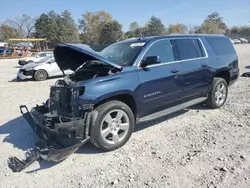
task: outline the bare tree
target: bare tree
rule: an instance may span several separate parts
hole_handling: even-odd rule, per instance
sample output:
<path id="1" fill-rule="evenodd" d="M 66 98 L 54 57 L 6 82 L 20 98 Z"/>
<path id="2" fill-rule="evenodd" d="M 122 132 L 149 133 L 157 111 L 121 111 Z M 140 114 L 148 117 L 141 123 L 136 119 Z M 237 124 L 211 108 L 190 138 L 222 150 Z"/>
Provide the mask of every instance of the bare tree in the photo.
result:
<path id="1" fill-rule="evenodd" d="M 34 29 L 34 24 L 36 20 L 37 19 L 32 18 L 29 16 L 25 14 L 23 16 L 24 23 L 23 25 L 26 30 L 27 34 L 28 39 L 29 38 L 31 33 Z"/>
<path id="2" fill-rule="evenodd" d="M 32 18 L 26 14 L 24 14 L 19 18 L 11 19 L 7 19 L 4 23 L 5 25 L 9 25 L 10 27 L 15 28 L 15 29 L 21 36 L 25 36 L 30 37 L 30 35 L 34 28 L 35 19 Z"/>

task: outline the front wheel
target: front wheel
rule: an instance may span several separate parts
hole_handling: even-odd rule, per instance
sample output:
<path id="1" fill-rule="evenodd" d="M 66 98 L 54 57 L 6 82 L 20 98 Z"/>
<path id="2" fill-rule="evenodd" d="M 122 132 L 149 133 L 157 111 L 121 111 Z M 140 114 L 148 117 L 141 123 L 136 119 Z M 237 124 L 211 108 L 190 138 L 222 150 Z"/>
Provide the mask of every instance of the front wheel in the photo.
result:
<path id="1" fill-rule="evenodd" d="M 34 75 L 34 79 L 37 81 L 43 81 L 47 79 L 48 77 L 48 73 L 44 70 L 39 70 L 35 71 Z"/>
<path id="2" fill-rule="evenodd" d="M 95 110 L 97 112 L 97 116 L 93 119 L 90 132 L 91 140 L 92 144 L 98 148 L 104 151 L 111 151 L 121 147 L 128 141 L 132 134 L 134 127 L 135 122 L 133 113 L 129 106 L 124 103 L 120 101 L 113 100 L 105 103 L 97 107 Z"/>
<path id="3" fill-rule="evenodd" d="M 215 77 L 213 81 L 213 85 L 207 100 L 206 103 L 208 107 L 215 108 L 219 108 L 224 105 L 224 104 L 226 101 L 228 93 L 228 87 L 227 83 L 223 78 Z"/>

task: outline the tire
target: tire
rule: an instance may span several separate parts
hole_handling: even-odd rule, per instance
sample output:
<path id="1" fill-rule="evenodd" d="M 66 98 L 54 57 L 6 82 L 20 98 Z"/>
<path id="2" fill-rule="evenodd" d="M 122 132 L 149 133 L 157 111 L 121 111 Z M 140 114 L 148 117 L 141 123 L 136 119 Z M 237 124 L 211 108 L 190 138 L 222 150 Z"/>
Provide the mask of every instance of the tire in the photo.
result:
<path id="1" fill-rule="evenodd" d="M 40 70 L 35 71 L 34 76 L 33 76 L 36 81 L 43 81 L 47 79 L 48 77 L 48 73 L 44 70 L 40 69 Z"/>
<path id="2" fill-rule="evenodd" d="M 211 108 L 215 108 L 214 109 L 222 107 L 226 101 L 228 94 L 228 85 L 226 81 L 223 78 L 215 77 L 213 81 L 212 89 L 209 94 L 208 98 L 206 102 L 206 105 Z M 223 86 L 224 88 L 221 87 Z M 219 97 L 220 96 L 222 97 Z"/>
<path id="3" fill-rule="evenodd" d="M 95 110 L 97 114 L 92 120 L 90 130 L 91 143 L 98 148 L 106 152 L 115 150 L 123 146 L 130 138 L 133 132 L 135 122 L 133 113 L 129 106 L 122 102 L 121 101 L 113 100 L 100 105 Z M 118 114 L 121 118 L 117 117 Z"/>

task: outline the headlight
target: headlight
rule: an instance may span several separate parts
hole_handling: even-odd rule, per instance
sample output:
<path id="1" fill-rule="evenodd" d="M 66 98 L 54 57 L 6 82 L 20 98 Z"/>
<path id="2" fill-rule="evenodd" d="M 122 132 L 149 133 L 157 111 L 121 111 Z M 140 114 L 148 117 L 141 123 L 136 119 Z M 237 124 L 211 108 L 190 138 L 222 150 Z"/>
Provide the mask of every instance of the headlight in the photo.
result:
<path id="1" fill-rule="evenodd" d="M 74 99 L 78 97 L 79 96 L 83 95 L 84 91 L 85 91 L 85 87 L 83 86 L 84 87 L 72 88 L 71 87 L 71 92 L 72 96 L 71 94 L 72 99 Z"/>
<path id="2" fill-rule="evenodd" d="M 23 69 L 26 71 L 30 71 L 34 69 L 32 68 L 27 68 L 29 69 Z"/>

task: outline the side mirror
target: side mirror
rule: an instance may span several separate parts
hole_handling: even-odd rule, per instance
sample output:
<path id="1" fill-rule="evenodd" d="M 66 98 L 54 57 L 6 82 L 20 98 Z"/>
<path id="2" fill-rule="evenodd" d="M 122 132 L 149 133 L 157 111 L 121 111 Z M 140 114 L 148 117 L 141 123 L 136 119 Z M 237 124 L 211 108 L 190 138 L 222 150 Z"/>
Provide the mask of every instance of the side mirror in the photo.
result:
<path id="1" fill-rule="evenodd" d="M 157 64 L 161 63 L 159 56 L 150 56 L 148 57 L 144 60 L 142 60 L 141 65 L 141 67 L 145 68 L 146 67 L 149 65 Z"/>

